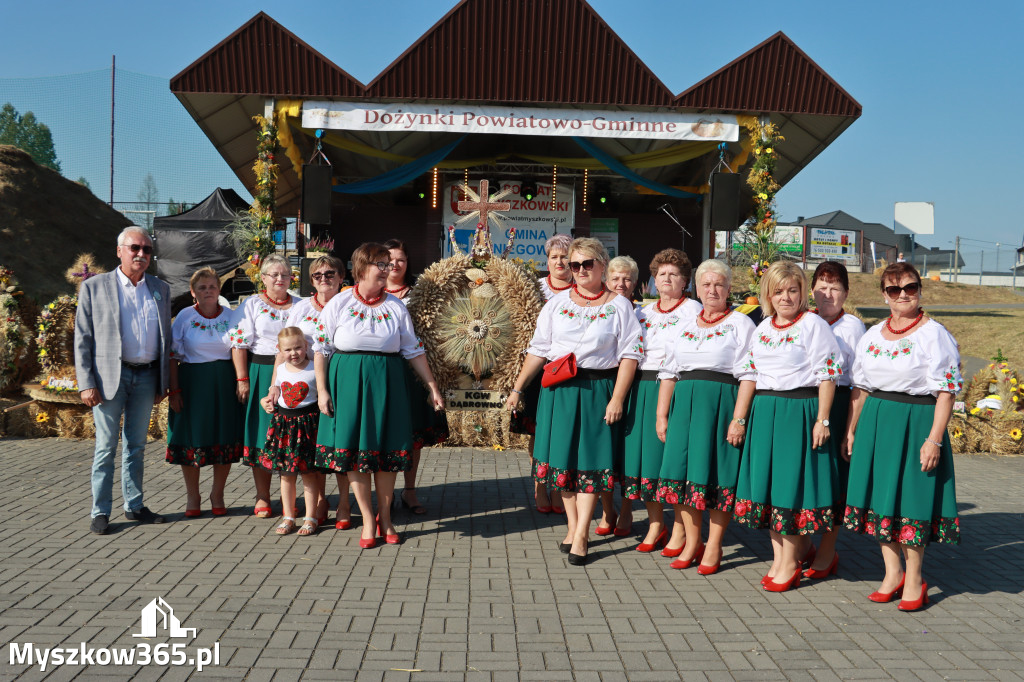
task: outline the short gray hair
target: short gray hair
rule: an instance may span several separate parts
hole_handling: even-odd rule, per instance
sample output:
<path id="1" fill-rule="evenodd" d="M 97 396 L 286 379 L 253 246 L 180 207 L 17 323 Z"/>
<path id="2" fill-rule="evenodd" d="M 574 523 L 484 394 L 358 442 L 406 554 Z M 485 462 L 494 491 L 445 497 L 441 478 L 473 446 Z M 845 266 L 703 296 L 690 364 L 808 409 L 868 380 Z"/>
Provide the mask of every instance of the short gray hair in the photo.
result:
<path id="1" fill-rule="evenodd" d="M 709 259 L 702 262 L 696 269 L 694 280 L 696 285 L 700 284 L 704 275 L 708 273 L 716 274 L 724 277 L 728 285 L 731 287 L 732 271 L 730 267 L 721 260 L 713 259 Z"/>
<path id="2" fill-rule="evenodd" d="M 124 245 L 128 235 L 133 233 L 143 235 L 152 245 L 152 239 L 148 231 L 143 227 L 135 225 L 131 225 L 124 228 L 117 237 L 117 245 L 120 246 Z"/>
<path id="3" fill-rule="evenodd" d="M 562 233 L 555 234 L 546 241 L 545 250 L 548 254 L 553 250 L 562 250 L 568 255 L 572 240 L 568 234 Z"/>
<path id="4" fill-rule="evenodd" d="M 637 263 L 632 257 L 625 255 L 621 255 L 613 258 L 608 262 L 606 270 L 609 275 L 613 272 L 620 271 L 628 271 L 635 284 L 638 280 L 639 274 L 639 268 Z"/>
<path id="5" fill-rule="evenodd" d="M 260 268 L 260 272 L 261 276 L 265 274 L 271 266 L 278 265 L 284 267 L 286 271 L 291 272 L 291 268 L 287 260 L 282 255 L 274 253 L 264 257 L 261 259 Z"/>

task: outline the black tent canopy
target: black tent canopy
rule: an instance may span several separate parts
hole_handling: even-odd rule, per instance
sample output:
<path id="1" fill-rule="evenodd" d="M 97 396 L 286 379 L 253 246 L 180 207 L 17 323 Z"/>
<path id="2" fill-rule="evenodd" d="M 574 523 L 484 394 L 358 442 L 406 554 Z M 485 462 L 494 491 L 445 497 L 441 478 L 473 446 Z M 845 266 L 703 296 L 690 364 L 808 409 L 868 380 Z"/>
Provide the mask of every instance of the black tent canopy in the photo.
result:
<path id="1" fill-rule="evenodd" d="M 189 278 L 199 267 L 210 266 L 221 276 L 232 272 L 243 263 L 236 254 L 231 239 L 231 225 L 250 205 L 233 190 L 218 188 L 194 208 L 178 215 L 157 217 L 154 221 L 156 274 L 170 285 L 172 298 L 189 292 Z"/>

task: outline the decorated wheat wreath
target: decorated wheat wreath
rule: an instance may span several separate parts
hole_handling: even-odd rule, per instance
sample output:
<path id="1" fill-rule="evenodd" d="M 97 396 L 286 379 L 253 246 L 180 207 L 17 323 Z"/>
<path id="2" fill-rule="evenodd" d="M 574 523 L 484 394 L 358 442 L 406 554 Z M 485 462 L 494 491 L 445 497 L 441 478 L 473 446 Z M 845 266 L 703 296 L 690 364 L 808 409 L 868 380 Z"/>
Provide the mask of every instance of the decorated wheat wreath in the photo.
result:
<path id="1" fill-rule="evenodd" d="M 449 404 L 448 417 L 452 445 L 509 447 L 522 444 L 508 431 L 509 415 L 502 406 L 518 376 L 544 300 L 534 271 L 520 260 L 493 256 L 489 234 L 481 221 L 478 226 L 472 254 L 456 253 L 429 266 L 418 279 L 410 294 L 408 307 L 439 388 Z M 467 394 L 482 396 L 481 402 L 469 408 L 455 397 Z M 464 191 L 476 201 L 480 198 L 464 186 Z M 482 187 L 481 195 L 486 196 L 486 187 Z"/>
<path id="2" fill-rule="evenodd" d="M 973 378 L 964 395 L 965 409 L 950 420 L 948 429 L 954 453 L 989 453 L 1001 455 L 1024 455 L 1024 379 L 1018 370 L 1005 362 L 998 359 L 979 371 Z"/>
<path id="3" fill-rule="evenodd" d="M 12 270 L 0 265 L 0 393 L 8 388 L 19 374 L 19 366 L 28 350 L 28 346 L 31 338 L 29 330 L 22 322 L 19 307 L 19 299 L 23 294 L 18 289 L 18 284 Z"/>

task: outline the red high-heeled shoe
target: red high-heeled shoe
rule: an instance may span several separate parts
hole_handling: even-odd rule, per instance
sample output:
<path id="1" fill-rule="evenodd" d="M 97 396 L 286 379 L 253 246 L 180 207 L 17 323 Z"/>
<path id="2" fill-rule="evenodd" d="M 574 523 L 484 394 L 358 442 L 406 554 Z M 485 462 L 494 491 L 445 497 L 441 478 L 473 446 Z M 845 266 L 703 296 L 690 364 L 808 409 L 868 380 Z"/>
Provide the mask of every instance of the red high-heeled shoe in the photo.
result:
<path id="1" fill-rule="evenodd" d="M 351 519 L 336 519 L 336 523 L 335 526 L 337 530 L 347 530 L 351 528 Z"/>
<path id="2" fill-rule="evenodd" d="M 801 567 L 798 566 L 797 570 L 793 574 L 790 579 L 783 583 L 778 583 L 773 580 L 769 580 L 764 586 L 765 591 L 778 592 L 784 592 L 799 586 L 801 575 Z"/>
<path id="3" fill-rule="evenodd" d="M 817 554 L 817 548 L 812 543 L 809 549 L 805 554 L 801 562 L 803 566 L 809 568 L 815 559 Z"/>
<path id="4" fill-rule="evenodd" d="M 376 547 L 377 537 L 366 539 L 360 538 L 359 542 L 359 546 L 363 549 L 370 549 Z"/>
<path id="5" fill-rule="evenodd" d="M 764 586 L 773 579 L 767 574 L 761 578 L 760 583 L 763 587 Z"/>
<path id="6" fill-rule="evenodd" d="M 388 534 L 384 535 L 386 544 L 396 545 L 400 544 L 401 540 L 400 536 L 396 533 L 397 534 Z"/>
<path id="7" fill-rule="evenodd" d="M 670 564 L 670 567 L 674 569 L 685 569 L 691 566 L 695 562 L 699 563 L 703 556 L 705 549 L 705 545 L 702 543 L 697 549 L 694 554 L 690 559 L 682 560 L 684 559 L 677 559 Z"/>
<path id="8" fill-rule="evenodd" d="M 615 530 L 616 525 L 618 518 L 617 514 L 610 519 L 610 525 L 607 527 L 602 527 L 598 525 L 595 530 L 595 534 L 599 536 L 605 536 L 613 534 Z"/>
<path id="9" fill-rule="evenodd" d="M 803 577 L 811 579 L 823 579 L 833 574 L 837 573 L 838 563 L 838 552 L 835 552 L 833 559 L 825 569 L 819 570 L 812 568 L 807 568 L 803 573 Z"/>
<path id="10" fill-rule="evenodd" d="M 186 509 L 184 515 L 187 518 L 194 518 L 199 517 L 202 513 L 202 509 Z"/>
<path id="11" fill-rule="evenodd" d="M 720 549 L 717 562 L 713 565 L 704 565 L 702 562 L 698 567 L 697 572 L 701 575 L 707 576 L 715 574 L 719 571 L 722 559 L 723 553 Z"/>
<path id="12" fill-rule="evenodd" d="M 636 547 L 636 551 L 645 553 L 649 553 L 662 546 L 667 542 L 668 533 L 668 529 L 663 529 L 661 533 L 657 537 L 653 543 L 641 543 Z"/>
<path id="13" fill-rule="evenodd" d="M 909 612 L 918 610 L 929 603 L 929 599 L 927 593 L 928 586 L 926 582 L 922 582 L 921 592 L 918 599 L 913 601 L 902 598 L 897 607 L 900 611 Z"/>
<path id="14" fill-rule="evenodd" d="M 905 573 L 898 586 L 891 592 L 885 593 L 878 591 L 872 592 L 868 597 L 869 600 L 879 603 L 887 603 L 898 597 L 902 596 L 905 579 Z"/>
<path id="15" fill-rule="evenodd" d="M 560 507 L 555 505 L 552 505 L 552 513 L 559 514 L 563 514 L 566 512 L 565 511 L 564 507 Z"/>
<path id="16" fill-rule="evenodd" d="M 678 557 L 681 554 L 685 547 L 685 545 L 679 547 L 674 549 L 670 549 L 666 544 L 665 548 L 661 550 L 661 555 L 665 557 L 672 558 Z"/>
<path id="17" fill-rule="evenodd" d="M 551 506 L 541 506 L 537 505 L 535 508 L 538 513 L 544 514 L 548 514 L 552 513 L 553 509 Z"/>

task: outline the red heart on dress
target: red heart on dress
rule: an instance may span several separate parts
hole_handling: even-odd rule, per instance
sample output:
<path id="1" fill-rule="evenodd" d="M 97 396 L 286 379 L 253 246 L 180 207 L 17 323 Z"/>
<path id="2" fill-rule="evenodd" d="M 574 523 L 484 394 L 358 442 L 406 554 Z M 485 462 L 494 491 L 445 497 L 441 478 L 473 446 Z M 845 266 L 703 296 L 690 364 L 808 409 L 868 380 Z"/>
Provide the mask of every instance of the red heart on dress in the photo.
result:
<path id="1" fill-rule="evenodd" d="M 284 380 L 281 385 L 282 391 L 282 396 L 286 406 L 290 409 L 295 409 L 307 395 L 309 391 L 309 385 L 305 382 L 298 382 L 293 384 Z"/>

